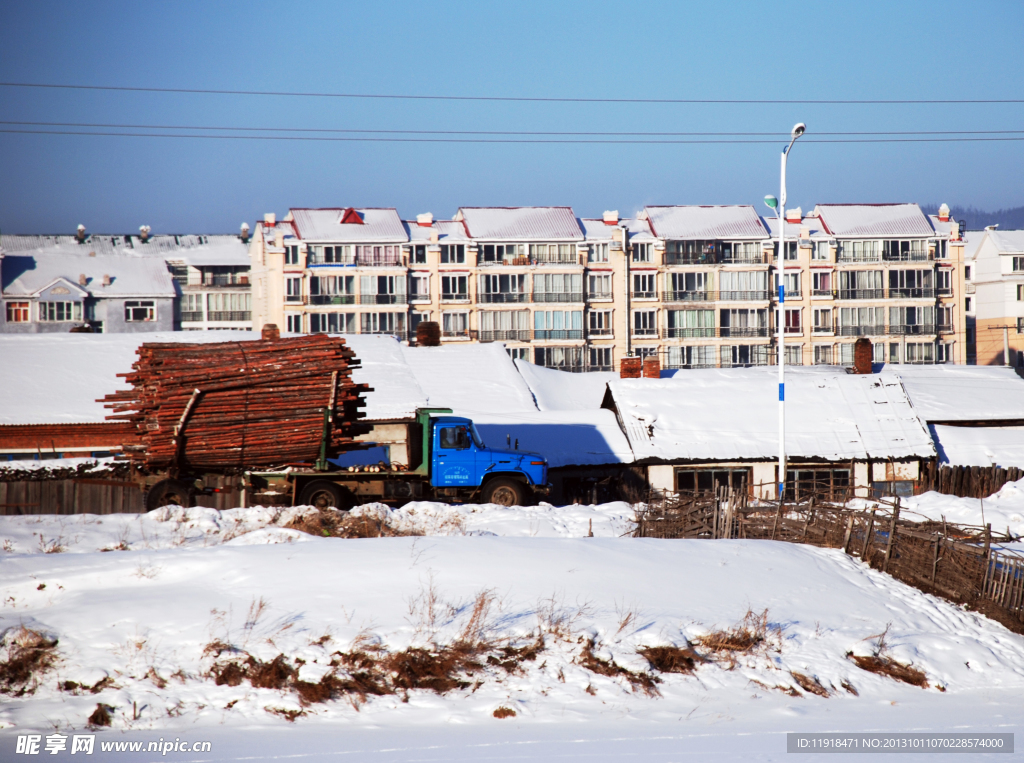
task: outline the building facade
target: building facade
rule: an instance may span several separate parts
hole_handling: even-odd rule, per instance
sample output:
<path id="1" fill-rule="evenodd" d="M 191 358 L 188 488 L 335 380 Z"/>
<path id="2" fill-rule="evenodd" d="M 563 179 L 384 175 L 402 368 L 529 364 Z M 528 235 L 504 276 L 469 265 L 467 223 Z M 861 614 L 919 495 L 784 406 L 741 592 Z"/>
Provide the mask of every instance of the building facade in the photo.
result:
<path id="1" fill-rule="evenodd" d="M 778 320 L 785 320 L 787 364 L 852 364 L 854 343 L 861 335 L 871 338 L 878 363 L 966 363 L 963 249 L 959 227 L 944 212 L 929 218 L 914 204 L 822 205 L 806 215 L 789 213 L 782 280 L 787 293 L 784 315 L 778 316 L 778 220 L 761 218 L 751 206 L 649 206 L 630 219 L 609 211 L 600 219 L 578 219 L 569 207 L 461 208 L 453 220 L 435 220 L 429 213 L 403 222 L 395 209 L 293 209 L 279 223 L 272 214 L 257 226 L 250 249 L 254 287 L 254 329 L 273 322 L 292 332 L 383 333 L 410 340 L 419 321 L 438 321 L 444 342 L 504 342 L 510 355 L 544 366 L 569 370 L 615 370 L 624 356 L 657 356 L 663 368 L 729 367 L 774 364 Z"/>
<path id="2" fill-rule="evenodd" d="M 978 365 L 1000 365 L 1024 367 L 1024 231 L 1000 231 L 992 229 L 984 231 L 975 253 L 973 267 L 974 304 L 976 347 L 976 361 Z"/>

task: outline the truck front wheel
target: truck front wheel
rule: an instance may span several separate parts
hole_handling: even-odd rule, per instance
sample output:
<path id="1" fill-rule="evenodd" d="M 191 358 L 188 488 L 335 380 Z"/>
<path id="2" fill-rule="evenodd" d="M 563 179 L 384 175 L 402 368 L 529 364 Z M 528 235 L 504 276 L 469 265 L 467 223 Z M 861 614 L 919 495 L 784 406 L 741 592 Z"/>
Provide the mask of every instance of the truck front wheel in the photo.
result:
<path id="1" fill-rule="evenodd" d="M 335 483 L 325 480 L 316 480 L 305 486 L 299 496 L 300 504 L 313 506 L 319 509 L 334 508 L 345 511 L 349 510 L 353 504 L 347 491 Z"/>
<path id="2" fill-rule="evenodd" d="M 147 492 L 145 501 L 147 511 L 151 511 L 163 506 L 178 505 L 190 508 L 193 504 L 193 490 L 187 483 L 177 480 L 168 479 L 159 481 Z"/>
<path id="3" fill-rule="evenodd" d="M 506 478 L 497 478 L 487 483 L 483 492 L 483 499 L 485 503 L 492 503 L 503 506 L 511 506 L 522 505 L 525 492 L 523 483 L 517 480 Z"/>

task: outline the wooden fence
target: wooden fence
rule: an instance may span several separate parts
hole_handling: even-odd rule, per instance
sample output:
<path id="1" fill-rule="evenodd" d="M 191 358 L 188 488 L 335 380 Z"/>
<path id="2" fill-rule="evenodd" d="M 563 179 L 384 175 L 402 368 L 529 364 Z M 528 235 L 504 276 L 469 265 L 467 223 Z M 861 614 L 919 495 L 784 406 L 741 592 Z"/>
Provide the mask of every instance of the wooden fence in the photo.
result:
<path id="1" fill-rule="evenodd" d="M 924 482 L 926 488 L 942 493 L 962 497 L 985 498 L 996 492 L 1006 483 L 1020 480 L 1024 475 L 1024 470 L 1017 467 L 1002 468 L 993 466 L 987 467 L 951 466 L 947 465 L 937 466 L 932 462 L 926 470 Z"/>
<path id="2" fill-rule="evenodd" d="M 1013 541 L 1011 537 L 992 533 L 991 526 L 979 527 L 937 522 L 915 522 L 900 518 L 900 499 L 875 501 L 877 508 L 862 510 L 813 498 L 797 503 L 752 500 L 745 494 L 721 488 L 714 494 L 654 501 L 638 512 L 634 537 L 730 539 L 741 538 L 783 541 L 839 549 L 904 582 L 982 612 L 1019 633 L 1024 633 L 1024 556 L 999 548 L 997 544 Z"/>

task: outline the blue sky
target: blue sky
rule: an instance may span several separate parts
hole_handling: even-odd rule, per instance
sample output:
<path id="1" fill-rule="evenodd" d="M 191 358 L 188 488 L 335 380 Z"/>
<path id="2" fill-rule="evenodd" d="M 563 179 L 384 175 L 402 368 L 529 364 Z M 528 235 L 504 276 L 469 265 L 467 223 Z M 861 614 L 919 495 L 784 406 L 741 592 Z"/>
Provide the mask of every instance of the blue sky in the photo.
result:
<path id="1" fill-rule="evenodd" d="M 221 2 L 39 2 L 11 4 L 5 11 L 0 81 L 192 88 L 410 94 L 649 98 L 825 99 L 1024 98 L 1024 2 L 695 3 L 421 2 Z M 422 211 L 449 218 L 459 206 L 571 204 L 580 216 L 596 216 L 608 208 L 630 213 L 649 203 L 752 203 L 777 190 L 781 143 L 736 145 L 555 145 L 245 141 L 0 134 L 0 228 L 5 232 L 71 232 L 79 222 L 96 232 L 130 232 L 147 223 L 157 232 L 228 232 L 270 210 L 281 214 L 293 206 L 395 206 L 407 219 Z M 737 132 L 786 132 L 798 120 L 817 132 L 900 130 L 1021 130 L 1024 105 L 698 105 L 435 102 L 101 92 L 0 87 L 2 120 L 29 121 L 350 129 Z M 991 209 L 1024 204 L 1020 180 L 1024 143 L 807 144 L 798 143 L 789 162 L 789 205 L 858 201 L 948 202 Z"/>

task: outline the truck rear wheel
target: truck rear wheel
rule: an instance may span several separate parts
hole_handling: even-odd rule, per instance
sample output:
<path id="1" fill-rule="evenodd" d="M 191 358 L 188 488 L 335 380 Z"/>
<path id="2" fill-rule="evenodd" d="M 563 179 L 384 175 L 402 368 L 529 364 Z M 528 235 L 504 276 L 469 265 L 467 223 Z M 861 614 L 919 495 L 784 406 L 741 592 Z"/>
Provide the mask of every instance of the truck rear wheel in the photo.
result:
<path id="1" fill-rule="evenodd" d="M 187 483 L 177 480 L 166 479 L 158 482 L 146 493 L 146 508 L 148 512 L 164 506 L 177 505 L 185 507 L 193 507 L 193 490 Z"/>
<path id="2" fill-rule="evenodd" d="M 483 492 L 483 499 L 485 503 L 492 503 L 504 506 L 511 506 L 522 505 L 525 492 L 523 483 L 517 480 L 506 478 L 497 478 L 487 483 Z"/>
<path id="3" fill-rule="evenodd" d="M 306 485 L 301 492 L 299 498 L 300 504 L 313 506 L 319 509 L 334 508 L 345 511 L 349 510 L 353 504 L 350 493 L 339 485 L 326 480 L 316 480 Z"/>

